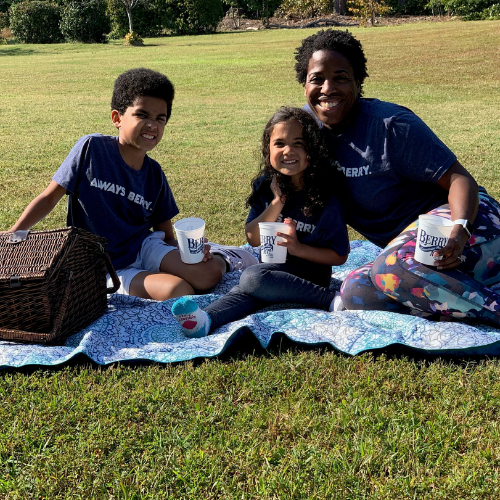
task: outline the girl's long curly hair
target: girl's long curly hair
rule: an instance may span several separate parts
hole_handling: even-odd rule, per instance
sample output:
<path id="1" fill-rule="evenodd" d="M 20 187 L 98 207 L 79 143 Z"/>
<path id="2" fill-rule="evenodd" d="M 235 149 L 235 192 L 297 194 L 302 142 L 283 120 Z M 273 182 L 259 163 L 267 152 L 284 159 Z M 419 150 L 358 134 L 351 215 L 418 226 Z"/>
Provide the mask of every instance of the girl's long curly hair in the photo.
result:
<path id="1" fill-rule="evenodd" d="M 258 173 L 252 181 L 252 188 L 257 179 L 264 176 L 267 182 L 264 182 L 262 188 L 267 188 L 275 177 L 283 197 L 289 203 L 293 200 L 296 189 L 292 182 L 291 177 L 283 174 L 274 169 L 270 162 L 270 139 L 275 126 L 279 123 L 285 123 L 291 121 L 297 121 L 302 127 L 303 137 L 308 160 L 308 166 L 303 172 L 302 184 L 305 203 L 301 208 L 303 213 L 308 217 L 317 210 L 324 208 L 341 181 L 336 168 L 330 162 L 331 155 L 326 144 L 322 133 L 314 118 L 304 110 L 297 108 L 283 106 L 271 118 L 266 125 L 262 137 L 262 151 L 260 168 Z M 253 189 L 247 200 L 247 206 L 251 205 L 260 198 L 258 191 Z"/>

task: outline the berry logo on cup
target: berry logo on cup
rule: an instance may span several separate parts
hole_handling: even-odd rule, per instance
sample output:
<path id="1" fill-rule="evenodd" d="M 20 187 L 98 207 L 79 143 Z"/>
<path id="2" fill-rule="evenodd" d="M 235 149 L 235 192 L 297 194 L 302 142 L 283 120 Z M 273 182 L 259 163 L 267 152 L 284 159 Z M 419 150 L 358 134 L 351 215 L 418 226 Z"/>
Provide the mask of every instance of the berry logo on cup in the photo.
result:
<path id="1" fill-rule="evenodd" d="M 201 218 L 186 218 L 178 220 L 174 225 L 180 253 L 181 259 L 184 263 L 191 264 L 195 264 L 202 261 L 204 254 L 204 243 L 205 221 Z"/>
<path id="2" fill-rule="evenodd" d="M 427 253 L 431 253 L 444 247 L 447 243 L 449 238 L 445 237 L 441 237 L 435 236 L 429 234 L 422 228 L 419 235 L 419 241 L 418 239 L 420 250 Z"/>
<path id="3" fill-rule="evenodd" d="M 203 252 L 204 244 L 204 237 L 202 237 L 198 239 L 191 238 L 187 238 L 188 247 L 190 254 L 197 254 L 201 252 Z"/>
<path id="4" fill-rule="evenodd" d="M 434 265 L 434 262 L 441 259 L 433 256 L 434 252 L 446 246 L 454 225 L 452 221 L 439 216 L 423 214 L 419 216 L 416 246 L 415 251 L 415 260 L 426 265 Z"/>
<path id="5" fill-rule="evenodd" d="M 271 258 L 272 258 L 273 254 L 273 250 L 276 239 L 276 237 L 265 236 L 261 235 L 261 255 L 265 255 Z"/>

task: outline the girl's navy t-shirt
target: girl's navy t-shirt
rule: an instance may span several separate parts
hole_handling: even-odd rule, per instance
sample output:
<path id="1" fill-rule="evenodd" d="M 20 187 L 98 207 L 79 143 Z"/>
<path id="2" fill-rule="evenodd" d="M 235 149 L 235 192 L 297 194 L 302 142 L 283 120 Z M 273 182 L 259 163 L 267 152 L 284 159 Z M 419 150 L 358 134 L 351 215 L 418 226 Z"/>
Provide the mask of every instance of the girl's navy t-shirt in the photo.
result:
<path id="1" fill-rule="evenodd" d="M 332 196 L 325 207 L 315 212 L 310 216 L 306 216 L 301 210 L 304 204 L 303 199 L 303 192 L 297 192 L 293 201 L 287 201 L 276 222 L 283 222 L 285 218 L 290 218 L 297 222 L 296 229 L 298 240 L 302 243 L 315 247 L 332 249 L 342 256 L 349 254 L 349 240 L 346 225 L 340 203 L 336 197 Z M 252 204 L 247 219 L 247 223 L 255 219 L 264 211 L 274 198 L 269 181 L 263 176 L 254 182 L 253 189 L 257 194 L 257 201 Z"/>

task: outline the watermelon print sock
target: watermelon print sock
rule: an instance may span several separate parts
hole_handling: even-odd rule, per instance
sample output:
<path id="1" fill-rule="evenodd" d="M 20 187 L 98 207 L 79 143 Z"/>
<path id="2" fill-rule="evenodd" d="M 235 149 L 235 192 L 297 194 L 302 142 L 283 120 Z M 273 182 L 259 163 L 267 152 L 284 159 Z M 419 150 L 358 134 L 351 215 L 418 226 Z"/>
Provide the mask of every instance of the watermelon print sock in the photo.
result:
<path id="1" fill-rule="evenodd" d="M 206 312 L 199 308 L 195 301 L 186 297 L 182 297 L 173 304 L 171 311 L 174 317 L 181 327 L 183 332 L 187 337 L 194 338 L 204 337 L 208 335 L 210 326 L 210 319 Z"/>

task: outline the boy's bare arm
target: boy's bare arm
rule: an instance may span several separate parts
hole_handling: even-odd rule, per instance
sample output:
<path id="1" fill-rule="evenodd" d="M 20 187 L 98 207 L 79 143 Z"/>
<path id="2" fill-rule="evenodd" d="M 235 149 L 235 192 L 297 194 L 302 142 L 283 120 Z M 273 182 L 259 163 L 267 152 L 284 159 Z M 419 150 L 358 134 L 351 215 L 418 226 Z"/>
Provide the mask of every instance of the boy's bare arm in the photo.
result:
<path id="1" fill-rule="evenodd" d="M 166 234 L 165 235 L 164 241 L 168 244 L 172 246 L 177 246 L 177 242 L 175 238 L 173 227 L 171 220 L 169 220 L 162 223 L 155 225 L 153 229 L 156 231 L 162 231 Z"/>
<path id="2" fill-rule="evenodd" d="M 47 188 L 30 203 L 17 221 L 9 230 L 9 232 L 13 232 L 17 230 L 26 230 L 30 228 L 49 214 L 58 202 L 66 193 L 66 189 L 61 186 L 54 181 L 51 181 Z"/>

